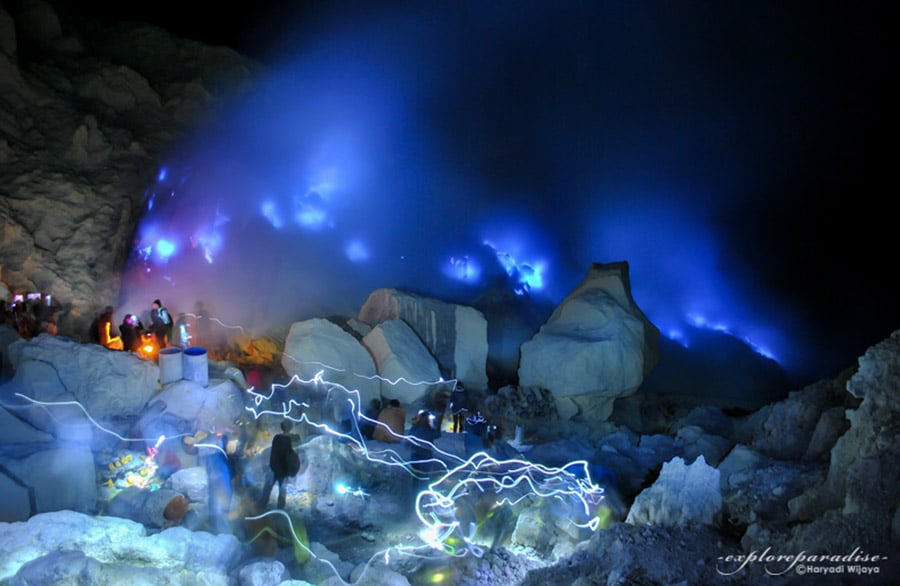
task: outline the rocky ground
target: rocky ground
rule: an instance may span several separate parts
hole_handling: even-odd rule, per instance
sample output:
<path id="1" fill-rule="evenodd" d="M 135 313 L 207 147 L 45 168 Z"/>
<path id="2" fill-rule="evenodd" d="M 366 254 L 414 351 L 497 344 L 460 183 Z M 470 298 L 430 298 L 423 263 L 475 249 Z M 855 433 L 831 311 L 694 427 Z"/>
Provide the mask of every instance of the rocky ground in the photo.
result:
<path id="1" fill-rule="evenodd" d="M 898 569 L 897 398 L 900 333 L 868 350 L 858 366 L 750 413 L 669 398 L 636 396 L 620 401 L 610 420 L 601 422 L 528 419 L 520 442 L 509 436 L 494 446 L 495 453 L 552 467 L 578 458 L 590 462 L 592 478 L 606 488 L 605 499 L 594 511 L 600 525 L 595 532 L 571 533 L 573 508 L 546 505 L 555 499 L 534 499 L 504 515 L 480 517 L 471 547 L 451 540 L 456 555 L 437 552 L 425 542 L 414 496 L 427 485 L 400 468 L 372 462 L 372 456 L 394 450 L 400 461 L 408 455 L 403 446 L 369 442 L 367 458 L 357 444 L 323 432 L 312 423 L 328 420 L 328 411 L 313 401 L 305 411 L 310 421 L 297 426 L 306 465 L 290 486 L 285 515 L 273 511 L 274 495 L 267 514 L 253 506 L 265 478 L 266 448 L 281 419 L 277 412 L 246 418 L 247 406 L 262 411 L 306 390 L 289 386 L 261 403 L 239 389 L 233 363 L 212 362 L 208 389 L 184 380 L 150 392 L 148 405 L 129 418 L 127 397 L 112 407 L 94 398 L 95 378 L 69 376 L 63 383 L 96 413 L 107 413 L 98 423 L 155 437 L 161 430 L 169 433 L 171 444 L 176 468 L 160 475 L 156 491 L 130 487 L 110 493 L 107 486 L 140 471 L 141 450 L 95 431 L 96 492 L 71 475 L 65 489 L 36 494 L 38 505 L 66 508 L 0 524 L 0 575 L 9 584 L 35 583 L 47 576 L 89 575 L 96 584 L 134 574 L 149 584 L 409 584 L 509 585 L 560 584 L 890 584 Z M 35 426 L 3 439 L 0 457 L 5 468 L 28 480 L 28 462 L 54 462 L 60 452 L 39 428 L 65 429 L 70 439 L 66 459 L 75 464 L 83 460 L 78 447 L 84 413 L 14 406 L 17 389 L 36 397 L 60 397 L 40 369 L 55 364 L 56 372 L 69 372 L 66 361 L 95 359 L 101 373 L 127 372 L 126 380 L 142 381 L 138 360 L 63 340 L 45 338 L 12 348 L 33 357 L 2 389 L 10 424 Z M 208 506 L 209 488 L 200 453 L 177 431 L 233 425 L 240 420 L 242 478 L 225 528 L 213 526 Z M 494 409 L 515 409 L 523 400 L 513 387 L 494 395 Z M 444 433 L 437 443 L 449 453 L 462 453 L 464 443 L 460 434 Z M 179 495 L 190 505 L 171 519 L 164 507 Z M 267 384 L 285 376 L 276 366 L 254 374 Z"/>

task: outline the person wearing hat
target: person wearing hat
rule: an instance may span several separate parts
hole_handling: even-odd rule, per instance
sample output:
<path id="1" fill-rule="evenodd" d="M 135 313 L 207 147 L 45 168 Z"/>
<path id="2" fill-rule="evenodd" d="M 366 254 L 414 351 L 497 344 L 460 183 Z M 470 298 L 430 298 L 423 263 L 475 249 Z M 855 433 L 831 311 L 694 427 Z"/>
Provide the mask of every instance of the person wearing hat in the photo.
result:
<path id="1" fill-rule="evenodd" d="M 172 318 L 168 311 L 162 304 L 161 299 L 155 299 L 152 304 L 152 308 L 150 314 L 150 330 L 156 340 L 157 344 L 161 349 L 168 347 L 168 341 L 170 337 L 173 324 Z"/>

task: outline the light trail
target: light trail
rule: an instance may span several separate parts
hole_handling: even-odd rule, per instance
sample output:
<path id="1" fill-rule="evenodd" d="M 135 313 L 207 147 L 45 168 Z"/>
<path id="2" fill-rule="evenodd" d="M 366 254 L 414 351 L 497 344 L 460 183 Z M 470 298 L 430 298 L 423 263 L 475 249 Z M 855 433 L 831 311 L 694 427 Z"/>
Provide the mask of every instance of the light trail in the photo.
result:
<path id="1" fill-rule="evenodd" d="M 497 459 L 482 450 L 467 458 L 442 450 L 433 443 L 408 434 L 398 434 L 401 444 L 425 448 L 433 454 L 432 458 L 409 459 L 393 448 L 371 449 L 359 430 L 358 422 L 363 421 L 389 429 L 385 424 L 366 416 L 361 410 L 360 391 L 323 378 L 326 371 L 343 372 L 347 370 L 316 363 L 324 367 L 308 380 L 294 374 L 286 383 L 272 383 L 267 396 L 250 386 L 246 391 L 251 400 L 244 408 L 257 420 L 264 415 L 287 418 L 296 423 L 305 422 L 322 433 L 343 440 L 358 454 L 372 464 L 399 467 L 418 480 L 430 482 L 415 496 L 415 514 L 423 528 L 417 533 L 423 544 L 416 546 L 392 546 L 372 555 L 362 574 L 353 584 L 359 584 L 375 559 L 382 557 L 387 565 L 392 554 L 433 559 L 437 556 L 461 557 L 470 554 L 481 557 L 485 548 L 476 543 L 478 530 L 485 521 L 478 518 L 478 506 L 486 507 L 490 515 L 496 510 L 539 505 L 549 499 L 563 503 L 572 514 L 571 522 L 578 527 L 592 531 L 598 530 L 602 518 L 595 512 L 603 498 L 603 489 L 591 481 L 587 461 L 577 460 L 560 467 L 549 467 L 522 459 Z M 324 401 L 346 401 L 354 424 L 350 433 L 344 433 L 309 417 L 310 403 L 292 398 L 281 402 L 281 410 L 262 407 L 263 403 L 272 400 L 277 389 L 287 389 L 296 383 L 326 389 L 318 395 Z M 103 426 L 77 401 L 46 402 L 15 393 L 36 407 L 74 406 L 80 409 L 95 427 L 126 442 L 156 442 L 148 452 L 152 459 L 161 444 L 173 438 L 127 438 Z M 455 385 L 456 380 L 416 381 L 353 374 L 364 379 L 376 378 L 390 384 Z M 369 493 L 362 488 L 340 483 L 334 488 L 338 495 L 368 499 Z M 330 566 L 336 577 L 346 584 L 332 564 L 316 556 L 298 537 L 291 522 L 292 539 L 313 557 Z M 284 511 L 275 510 L 253 517 L 244 517 L 249 521 L 276 514 L 291 518 Z M 226 454 L 221 445 L 197 442 L 194 447 L 214 449 Z M 418 470 L 424 465 L 435 467 L 429 474 Z M 467 514 L 471 517 L 466 521 L 459 518 Z M 178 438 L 191 435 L 186 433 L 173 437 Z"/>

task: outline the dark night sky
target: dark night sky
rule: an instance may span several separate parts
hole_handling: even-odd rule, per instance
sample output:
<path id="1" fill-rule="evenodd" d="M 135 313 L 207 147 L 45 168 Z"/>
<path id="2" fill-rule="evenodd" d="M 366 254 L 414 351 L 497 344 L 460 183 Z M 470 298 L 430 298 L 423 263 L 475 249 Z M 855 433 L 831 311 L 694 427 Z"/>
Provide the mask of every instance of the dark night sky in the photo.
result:
<path id="1" fill-rule="evenodd" d="M 420 137 L 455 176 L 493 196 L 475 207 L 514 210 L 538 219 L 554 244 L 557 263 L 571 271 L 564 282 L 572 285 L 589 261 L 630 260 L 637 303 L 653 318 L 666 321 L 665 298 L 679 299 L 681 306 L 708 303 L 720 319 L 774 333 L 771 344 L 800 380 L 831 376 L 900 326 L 896 266 L 896 215 L 888 211 L 893 185 L 895 120 L 896 28 L 883 3 L 807 2 L 355 2 L 243 3 L 230 10 L 180 2 L 124 3 L 105 19 L 130 18 L 155 23 L 177 34 L 213 44 L 226 44 L 277 69 L 308 55 L 351 54 L 376 71 L 385 71 L 411 113 L 410 137 Z"/>

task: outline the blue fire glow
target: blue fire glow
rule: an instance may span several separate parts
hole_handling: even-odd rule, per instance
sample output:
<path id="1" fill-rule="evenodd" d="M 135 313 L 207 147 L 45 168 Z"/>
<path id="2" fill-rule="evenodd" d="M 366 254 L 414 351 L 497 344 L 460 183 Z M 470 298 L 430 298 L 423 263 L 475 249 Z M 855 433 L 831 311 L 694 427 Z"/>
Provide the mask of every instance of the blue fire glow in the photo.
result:
<path id="1" fill-rule="evenodd" d="M 170 258 L 176 253 L 177 249 L 176 245 L 171 241 L 164 239 L 159 239 L 154 247 L 156 254 L 160 260 L 164 262 Z"/>
<path id="2" fill-rule="evenodd" d="M 672 170 L 675 163 L 666 158 L 685 150 L 687 138 L 662 124 L 651 141 L 642 122 L 634 132 L 653 147 L 634 143 L 630 128 L 605 122 L 621 107 L 602 89 L 580 87 L 581 71 L 570 71 L 566 47 L 545 48 L 540 56 L 530 50 L 531 32 L 543 31 L 545 16 L 527 10 L 518 16 L 520 27 L 505 27 L 504 39 L 491 40 L 489 58 L 476 50 L 486 30 L 457 30 L 452 22 L 408 28 L 389 17 L 323 31 L 295 55 L 274 65 L 253 96 L 229 105 L 222 126 L 202 132 L 174 153 L 157 175 L 135 247 L 133 278 L 124 282 L 122 306 L 137 308 L 162 295 L 175 308 L 190 308 L 201 299 L 213 310 L 260 331 L 285 322 L 332 314 L 354 315 L 371 290 L 395 286 L 465 302 L 498 285 L 542 301 L 558 302 L 576 285 L 592 262 L 629 261 L 634 300 L 661 331 L 687 347 L 692 314 L 703 315 L 766 356 L 788 361 L 781 325 L 790 311 L 761 286 L 746 281 L 740 266 L 723 266 L 719 252 L 723 238 L 714 227 L 715 205 L 733 185 L 719 182 L 721 171 L 706 183 Z M 537 89 L 524 80 L 499 85 L 494 73 L 526 63 L 534 67 L 525 78 L 560 70 L 574 77 L 574 85 L 554 86 L 552 109 L 542 99 L 519 100 Z M 639 93 L 613 56 L 592 50 L 584 59 L 623 82 L 623 90 Z M 468 84 L 448 93 L 446 83 L 463 75 L 475 77 L 498 94 Z M 683 126 L 718 137 L 720 129 L 692 123 L 695 112 L 683 112 Z M 473 69 L 473 58 L 489 62 Z"/>

